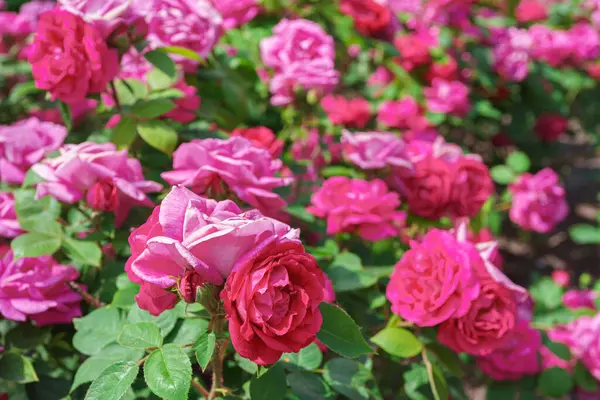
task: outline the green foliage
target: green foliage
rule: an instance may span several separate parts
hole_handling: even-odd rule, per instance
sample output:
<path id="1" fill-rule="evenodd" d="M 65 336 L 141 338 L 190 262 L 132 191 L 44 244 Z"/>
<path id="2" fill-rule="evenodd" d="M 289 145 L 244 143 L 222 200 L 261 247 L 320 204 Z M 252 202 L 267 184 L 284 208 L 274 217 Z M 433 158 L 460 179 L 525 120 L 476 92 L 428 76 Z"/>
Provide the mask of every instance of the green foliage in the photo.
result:
<path id="1" fill-rule="evenodd" d="M 22 384 L 38 381 L 38 377 L 30 360 L 27 358 L 14 352 L 3 353 L 0 359 L 0 379 L 11 382 L 14 382 Z"/>
<path id="2" fill-rule="evenodd" d="M 564 396 L 573 388 L 574 383 L 573 378 L 568 371 L 557 367 L 553 367 L 545 370 L 541 373 L 539 380 L 538 389 L 542 395 L 557 398 Z"/>
<path id="3" fill-rule="evenodd" d="M 104 370 L 99 377 L 94 380 L 87 393 L 85 399 L 90 400 L 112 399 L 119 400 L 123 398 L 138 374 L 139 368 L 136 363 L 130 362 L 117 362 Z"/>
<path id="4" fill-rule="evenodd" d="M 173 153 L 177 145 L 178 139 L 176 130 L 174 129 L 166 123 L 161 121 L 152 120 L 150 121 L 140 122 L 137 126 L 138 133 L 144 140 L 147 143 L 151 146 L 169 155 Z"/>
<path id="5" fill-rule="evenodd" d="M 212 357 L 215 347 L 216 337 L 214 332 L 204 332 L 197 340 L 192 348 L 196 351 L 195 352 L 197 360 L 202 369 L 205 370 Z"/>
<path id="6" fill-rule="evenodd" d="M 154 350 L 144 364 L 144 377 L 147 384 L 154 394 L 162 398 L 172 400 L 186 399 L 190 388 L 190 383 L 192 375 L 192 370 L 190 360 L 184 351 L 178 346 L 171 344 L 167 344 L 161 348 Z"/>
<path id="7" fill-rule="evenodd" d="M 253 377 L 250 383 L 250 400 L 280 400 L 284 398 L 286 393 L 287 388 L 285 372 L 282 366 L 279 363 L 268 369 L 264 374 L 259 377 Z"/>
<path id="8" fill-rule="evenodd" d="M 386 352 L 394 356 L 404 358 L 410 358 L 419 354 L 424 346 L 421 343 L 414 334 L 407 330 L 402 328 L 388 327 L 381 331 L 371 338 L 371 341 L 380 347 Z"/>
<path id="9" fill-rule="evenodd" d="M 123 347 L 143 349 L 147 348 L 160 347 L 162 346 L 162 338 L 159 326 L 155 323 L 151 322 L 138 322 L 140 323 L 129 324 L 124 326 L 118 337 L 118 343 Z"/>
<path id="10" fill-rule="evenodd" d="M 353 358 L 365 354 L 371 353 L 372 349 L 367 343 L 361 333 L 359 328 L 345 311 L 333 305 L 326 303 L 322 303 L 319 308 L 323 317 L 323 323 L 317 337 L 320 341 L 333 351 L 343 356 Z"/>
<path id="11" fill-rule="evenodd" d="M 319 368 L 323 359 L 323 354 L 316 343 L 312 343 L 312 344 L 302 349 L 296 353 L 284 353 L 280 361 L 283 362 L 286 367 L 293 367 L 308 370 L 313 370 Z"/>

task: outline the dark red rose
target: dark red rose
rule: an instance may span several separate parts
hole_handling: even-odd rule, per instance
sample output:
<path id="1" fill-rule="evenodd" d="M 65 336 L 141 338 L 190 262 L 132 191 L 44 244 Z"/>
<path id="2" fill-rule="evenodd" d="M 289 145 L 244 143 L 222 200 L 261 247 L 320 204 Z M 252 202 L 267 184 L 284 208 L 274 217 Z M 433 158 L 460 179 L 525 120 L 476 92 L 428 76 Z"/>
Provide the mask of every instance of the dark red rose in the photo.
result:
<path id="1" fill-rule="evenodd" d="M 386 7 L 372 0 L 342 0 L 340 8 L 341 12 L 352 17 L 354 21 L 355 28 L 361 33 L 367 36 L 380 37 L 385 36 L 388 32 L 392 19 L 391 11 Z"/>
<path id="2" fill-rule="evenodd" d="M 263 126 L 258 127 L 244 128 L 236 128 L 229 134 L 232 136 L 240 136 L 250 141 L 254 146 L 267 149 L 274 158 L 278 158 L 281 154 L 283 148 L 284 142 L 276 138 L 276 136 L 272 130 Z"/>
<path id="3" fill-rule="evenodd" d="M 411 212 L 422 217 L 433 219 L 437 219 L 446 214 L 449 205 L 453 176 L 449 164 L 443 160 L 430 156 L 415 164 L 415 173 L 403 181 L 407 192 L 407 201 Z"/>
<path id="4" fill-rule="evenodd" d="M 108 212 L 117 210 L 119 199 L 118 190 L 112 179 L 104 179 L 99 181 L 90 188 L 87 193 L 86 199 L 89 205 L 95 210 Z"/>
<path id="5" fill-rule="evenodd" d="M 456 80 L 458 79 L 458 67 L 457 63 L 454 58 L 450 58 L 444 62 L 438 62 L 431 64 L 428 71 L 426 75 L 426 79 L 430 82 L 437 78 L 449 81 Z"/>
<path id="6" fill-rule="evenodd" d="M 187 303 L 194 303 L 196 302 L 198 286 L 199 287 L 203 286 L 203 281 L 199 274 L 192 270 L 188 270 L 181 279 L 179 283 L 179 290 L 183 300 Z"/>
<path id="7" fill-rule="evenodd" d="M 536 121 L 534 126 L 534 130 L 539 139 L 546 142 L 553 142 L 556 140 L 567 131 L 568 121 L 565 117 L 559 114 L 548 113 L 540 115 Z"/>
<path id="8" fill-rule="evenodd" d="M 485 202 L 487 201 L 494 191 L 494 185 L 489 170 L 485 164 L 478 160 L 463 157 L 458 160 L 456 164 L 452 186 L 450 204 L 450 213 L 455 217 L 472 217 L 476 216 Z"/>
<path id="9" fill-rule="evenodd" d="M 229 330 L 233 346 L 240 355 L 260 365 L 268 365 L 277 362 L 284 352 L 297 352 L 314 341 L 322 323 L 322 317 L 318 307 L 325 297 L 325 277 L 313 257 L 305 251 L 302 245 L 294 241 L 270 242 L 249 256 L 242 259 L 235 265 L 220 295 L 223 301 L 229 323 Z"/>

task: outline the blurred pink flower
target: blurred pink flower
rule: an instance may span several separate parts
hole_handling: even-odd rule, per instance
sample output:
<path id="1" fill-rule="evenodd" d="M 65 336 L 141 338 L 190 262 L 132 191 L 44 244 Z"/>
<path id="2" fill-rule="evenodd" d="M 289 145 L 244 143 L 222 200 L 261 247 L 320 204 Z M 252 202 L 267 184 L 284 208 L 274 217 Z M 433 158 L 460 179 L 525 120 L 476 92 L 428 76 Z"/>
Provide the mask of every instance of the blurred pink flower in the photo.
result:
<path id="1" fill-rule="evenodd" d="M 197 116 L 197 111 L 200 107 L 201 99 L 197 92 L 197 87 L 189 85 L 183 79 L 173 86 L 174 89 L 178 89 L 183 93 L 183 97 L 174 100 L 176 107 L 162 116 L 163 118 L 167 118 L 183 124 L 192 122 Z"/>
<path id="2" fill-rule="evenodd" d="M 354 164 L 363 169 L 381 169 L 387 166 L 401 167 L 411 169 L 411 164 L 407 158 L 405 151 L 405 143 L 400 137 L 393 133 L 387 132 L 363 132 L 351 133 L 345 130 L 342 135 L 342 149 L 344 157 Z"/>
<path id="3" fill-rule="evenodd" d="M 424 115 L 420 105 L 410 96 L 406 96 L 397 101 L 386 101 L 382 102 L 379 108 L 377 118 L 378 123 L 382 124 L 388 127 L 403 129 L 410 129 L 421 130 L 426 129 L 429 125 L 428 121 Z"/>
<path id="4" fill-rule="evenodd" d="M 562 297 L 562 301 L 565 307 L 574 310 L 581 308 L 586 308 L 595 309 L 596 307 L 595 301 L 597 296 L 595 291 L 591 290 L 576 290 L 575 289 L 566 291 Z"/>
<path id="5" fill-rule="evenodd" d="M 70 144 L 66 145 L 59 149 L 60 154 L 57 158 L 46 159 L 32 167 L 34 171 L 46 181 L 37 185 L 36 197 L 39 198 L 50 195 L 65 203 L 71 204 L 81 200 L 87 195 L 87 200 L 94 199 L 98 200 L 91 206 L 104 204 L 98 196 L 114 189 L 116 198 L 112 198 L 108 201 L 115 201 L 115 223 L 118 227 L 124 222 L 133 206 L 153 207 L 152 201 L 147 197 L 146 193 L 159 192 L 163 186 L 155 182 L 144 180 L 141 165 L 137 159 L 128 157 L 127 150 L 118 151 L 113 143 L 100 144 L 85 142 L 76 145 Z"/>
<path id="6" fill-rule="evenodd" d="M 242 200 L 258 209 L 275 211 L 285 206 L 286 202 L 277 194 L 273 192 L 274 188 L 288 185 L 293 182 L 293 178 L 281 178 L 274 175 L 282 166 L 281 160 L 273 158 L 267 150 L 253 146 L 251 142 L 241 137 L 233 137 L 227 140 L 215 139 L 195 140 L 183 144 L 175 151 L 173 164 L 174 170 L 162 173 L 162 178 L 172 185 L 180 184 L 191 188 L 195 193 L 215 195 L 223 194 L 222 183 L 226 184 L 227 188 Z"/>
<path id="7" fill-rule="evenodd" d="M 327 220 L 327 233 L 331 235 L 342 232 L 357 232 L 359 236 L 366 240 L 375 241 L 398 235 L 401 227 L 404 225 L 405 213 L 397 210 L 400 205 L 400 201 L 397 193 L 390 192 L 384 182 L 379 180 L 368 181 L 337 176 L 327 179 L 318 191 L 311 196 L 311 204 L 306 210 L 316 216 Z"/>
<path id="8" fill-rule="evenodd" d="M 257 0 L 211 0 L 212 3 L 217 10 L 223 17 L 223 27 L 228 30 L 238 27 L 255 18 L 261 10 L 261 8 Z"/>
<path id="9" fill-rule="evenodd" d="M 468 96 L 469 92 L 468 87 L 459 81 L 445 81 L 437 78 L 432 81 L 432 86 L 424 89 L 427 107 L 429 111 L 437 113 L 451 114 L 459 116 L 465 116 L 471 108 Z"/>
<path id="10" fill-rule="evenodd" d="M 19 235 L 23 232 L 17 219 L 15 208 L 15 200 L 13 194 L 9 192 L 0 192 L 0 237 L 11 239 Z"/>
<path id="11" fill-rule="evenodd" d="M 63 143 L 67 135 L 67 131 L 65 127 L 49 122 L 43 122 L 36 118 L 32 117 L 7 126 L 0 126 L 0 181 L 12 184 L 19 184 L 23 183 L 25 175 L 31 166 L 41 160 L 47 155 L 57 150 Z"/>
<path id="12" fill-rule="evenodd" d="M 501 76 L 510 81 L 521 82 L 528 76 L 530 56 L 533 44 L 533 40 L 529 32 L 525 29 L 519 29 L 511 27 L 504 30 L 497 30 L 495 34 L 496 38 L 496 43 L 492 50 L 494 61 L 494 67 Z"/>
<path id="13" fill-rule="evenodd" d="M 29 319 L 39 326 L 58 324 L 70 324 L 73 318 L 82 316 L 79 304 L 81 299 L 80 295 L 74 292 L 68 287 L 66 283 L 76 280 L 80 273 L 73 267 L 59 264 L 50 256 L 43 256 L 35 258 L 23 258 L 17 261 L 13 260 L 13 251 L 9 251 L 0 258 L 0 315 L 9 320 L 23 322 Z"/>
<path id="14" fill-rule="evenodd" d="M 512 203 L 509 215 L 511 220 L 525 230 L 546 233 L 552 230 L 556 224 L 563 220 L 568 215 L 569 209 L 566 200 L 566 194 L 564 189 L 559 183 L 559 177 L 551 168 L 545 168 L 534 175 L 527 173 L 522 175 L 512 184 L 507 188 L 513 197 Z"/>
<path id="15" fill-rule="evenodd" d="M 257 126 L 259 127 L 243 128 L 236 128 L 229 134 L 232 136 L 240 136 L 250 141 L 254 146 L 268 150 L 273 158 L 279 158 L 283 149 L 284 141 L 278 139 L 272 130 L 263 126 Z"/>
<path id="16" fill-rule="evenodd" d="M 548 15 L 544 2 L 537 0 L 521 0 L 515 10 L 515 16 L 518 22 L 525 23 L 540 21 L 546 19 Z"/>
<path id="17" fill-rule="evenodd" d="M 347 99 L 340 95 L 333 95 L 331 94 L 324 97 L 321 101 L 321 106 L 326 113 L 330 121 L 335 125 L 340 125 L 348 127 L 360 128 L 364 128 L 371 118 L 371 109 L 370 104 L 365 98 L 359 98 Z"/>
<path id="18" fill-rule="evenodd" d="M 120 23 L 129 24 L 137 16 L 133 9 L 133 0 L 58 0 L 58 5 L 63 9 L 73 14 L 79 15 L 88 22 L 93 23 L 100 29 L 105 37 Z"/>
<path id="19" fill-rule="evenodd" d="M 563 270 L 556 270 L 552 272 L 552 278 L 557 285 L 564 288 L 568 287 L 570 282 L 570 276 L 568 272 Z"/>
<path id="20" fill-rule="evenodd" d="M 367 86 L 372 89 L 374 93 L 374 97 L 380 97 L 383 93 L 385 89 L 394 79 L 394 74 L 384 66 L 378 66 L 376 70 L 370 75 L 367 82 Z"/>

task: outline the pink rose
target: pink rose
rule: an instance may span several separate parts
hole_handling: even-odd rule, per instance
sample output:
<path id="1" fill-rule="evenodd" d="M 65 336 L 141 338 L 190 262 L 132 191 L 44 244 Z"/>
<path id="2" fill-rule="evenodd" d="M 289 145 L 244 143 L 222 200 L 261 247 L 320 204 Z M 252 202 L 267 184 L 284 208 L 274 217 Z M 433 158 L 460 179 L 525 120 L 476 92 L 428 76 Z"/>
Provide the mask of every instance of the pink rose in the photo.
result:
<path id="1" fill-rule="evenodd" d="M 372 89 L 374 93 L 374 97 L 380 97 L 383 93 L 386 87 L 394 80 L 394 76 L 392 72 L 383 66 L 379 66 L 369 77 L 367 82 L 367 86 Z"/>
<path id="2" fill-rule="evenodd" d="M 15 200 L 13 194 L 8 192 L 0 192 L 0 237 L 11 239 L 18 236 L 23 232 L 17 219 L 15 208 Z"/>
<path id="3" fill-rule="evenodd" d="M 567 132 L 568 126 L 568 119 L 560 114 L 551 113 L 547 113 L 539 116 L 536 121 L 534 127 L 534 131 L 539 139 L 545 142 L 553 142 Z"/>
<path id="4" fill-rule="evenodd" d="M 510 185 L 508 189 L 513 197 L 512 203 L 509 215 L 511 220 L 525 230 L 546 233 L 552 230 L 556 224 L 563 220 L 568 215 L 569 209 L 566 200 L 566 194 L 564 188 L 559 185 L 559 177 L 551 168 L 545 168 L 534 175 L 527 173 L 519 177 L 516 182 Z"/>
<path id="5" fill-rule="evenodd" d="M 387 36 L 391 27 L 392 19 L 392 15 L 390 11 L 385 5 L 380 2 L 372 0 L 342 0 L 340 6 L 340 11 L 345 14 L 351 16 L 354 21 L 354 25 L 357 30 L 364 35 L 381 38 Z"/>
<path id="6" fill-rule="evenodd" d="M 570 276 L 568 272 L 563 270 L 557 270 L 553 271 L 551 276 L 555 283 L 559 286 L 563 288 L 565 288 L 569 286 L 570 282 Z"/>
<path id="7" fill-rule="evenodd" d="M 516 8 L 515 12 L 515 16 L 518 22 L 526 23 L 544 20 L 547 18 L 548 14 L 544 5 L 541 1 L 535 0 L 521 0 Z"/>
<path id="8" fill-rule="evenodd" d="M 37 185 L 36 198 L 50 195 L 63 202 L 70 204 L 76 203 L 86 197 L 90 204 L 98 209 L 105 210 L 114 206 L 115 218 L 115 223 L 118 227 L 125 221 L 131 208 L 135 206 L 153 207 L 152 201 L 147 197 L 146 193 L 159 192 L 163 186 L 155 182 L 144 180 L 141 164 L 137 159 L 128 157 L 127 150 L 118 151 L 113 143 L 99 144 L 88 142 L 75 145 L 70 143 L 59 149 L 60 154 L 57 158 L 46 159 L 32 167 L 34 171 L 46 181 Z M 111 195 L 113 190 L 117 191 L 116 197 Z M 112 197 L 106 202 L 109 193 Z"/>
<path id="9" fill-rule="evenodd" d="M 67 130 L 63 126 L 48 122 L 43 122 L 35 118 L 30 118 L 16 122 L 8 126 L 0 126 L 0 181 L 12 184 L 21 184 L 29 168 L 47 155 L 58 149 L 62 144 L 67 135 Z"/>
<path id="10" fill-rule="evenodd" d="M 572 310 L 583 308 L 595 309 L 596 307 L 595 301 L 597 296 L 595 291 L 591 290 L 569 290 L 563 294 L 562 301 L 564 306 Z"/>
<path id="11" fill-rule="evenodd" d="M 274 188 L 291 184 L 294 178 L 284 178 L 276 177 L 275 173 L 282 167 L 282 161 L 273 158 L 267 150 L 252 146 L 251 142 L 241 137 L 234 137 L 226 140 L 216 139 L 195 140 L 182 144 L 174 153 L 173 171 L 165 172 L 160 175 L 171 185 L 179 184 L 190 187 L 195 193 L 211 195 L 223 194 L 222 184 L 246 203 L 263 210 L 276 210 L 285 206 L 286 202 L 277 194 L 273 192 Z"/>
<path id="12" fill-rule="evenodd" d="M 74 267 L 58 264 L 51 256 L 43 256 L 35 258 L 23 258 L 14 262 L 12 251 L 8 251 L 0 259 L 0 315 L 9 320 L 23 322 L 29 319 L 39 326 L 55 324 L 70 324 L 73 318 L 82 316 L 79 304 L 81 299 L 80 295 L 74 292 L 68 287 L 66 283 L 76 280 L 80 274 Z"/>
<path id="13" fill-rule="evenodd" d="M 116 50 L 108 48 L 100 32 L 92 25 L 85 22 L 81 17 L 59 9 L 55 9 L 41 15 L 38 28 L 29 57 L 29 61 L 32 65 L 32 72 L 37 87 L 49 91 L 53 99 L 58 99 L 67 103 L 76 103 L 82 101 L 88 94 L 104 92 L 108 82 L 116 76 L 118 71 L 118 54 Z"/>
<path id="14" fill-rule="evenodd" d="M 369 102 L 363 98 L 346 99 L 346 98 L 340 95 L 326 95 L 321 101 L 321 106 L 326 113 L 330 121 L 335 125 L 341 125 L 349 127 L 364 128 L 371 118 L 371 110 Z"/>
<path id="15" fill-rule="evenodd" d="M 468 233 L 468 241 L 469 241 L 477 246 L 479 244 L 485 245 L 491 243 L 497 244 L 496 240 L 489 228 L 481 228 L 476 234 L 470 230 Z M 490 250 L 488 257 L 490 262 L 495 266 L 500 269 L 502 269 L 503 259 L 502 255 L 501 255 L 497 245 Z"/>
<path id="16" fill-rule="evenodd" d="M 197 93 L 197 88 L 194 86 L 187 85 L 183 79 L 173 86 L 173 88 L 180 90 L 184 96 L 174 100 L 176 107 L 162 116 L 164 117 L 180 123 L 185 124 L 192 122 L 197 116 L 197 111 L 200 107 L 201 100 Z"/>
<path id="17" fill-rule="evenodd" d="M 140 307 L 149 311 L 155 315 L 175 305 L 177 296 L 170 292 L 178 283 L 178 278 L 182 278 L 189 270 L 199 275 L 201 281 L 219 285 L 227 278 L 237 262 L 247 254 L 253 253 L 258 246 L 278 238 L 284 238 L 294 241 L 298 239 L 298 232 L 287 225 L 267 217 L 255 210 L 243 213 L 236 204 L 229 200 L 218 202 L 200 197 L 185 188 L 176 186 L 154 210 L 147 222 L 132 232 L 129 239 L 132 254 L 126 264 L 125 269 L 131 281 L 142 285 L 141 292 L 136 298 Z"/>
<path id="18" fill-rule="evenodd" d="M 260 12 L 261 8 L 257 0 L 211 0 L 212 3 L 217 10 L 223 17 L 223 27 L 228 30 L 238 27 L 255 18 Z"/>
<path id="19" fill-rule="evenodd" d="M 449 210 L 452 216 L 457 217 L 474 217 L 478 214 L 482 207 L 494 192 L 495 187 L 490 175 L 488 167 L 481 161 L 469 158 L 463 157 L 455 164 L 450 199 Z"/>
<path id="20" fill-rule="evenodd" d="M 283 141 L 278 139 L 272 130 L 263 126 L 258 127 L 244 128 L 236 128 L 229 134 L 232 136 L 240 136 L 250 141 L 254 146 L 268 150 L 272 157 L 276 158 L 280 157 L 284 145 Z"/>
<path id="21" fill-rule="evenodd" d="M 401 205 L 397 193 L 389 192 L 385 183 L 378 179 L 371 181 L 366 181 L 338 176 L 327 179 L 322 186 L 311 198 L 311 206 L 307 207 L 307 211 L 318 217 L 327 219 L 327 233 L 331 235 L 341 232 L 357 232 L 359 236 L 366 240 L 375 241 L 397 236 L 404 222 L 405 213 L 396 210 Z"/>
<path id="22" fill-rule="evenodd" d="M 503 347 L 486 356 L 477 358 L 477 365 L 484 373 L 493 379 L 499 381 L 515 381 L 519 380 L 525 376 L 534 375 L 540 372 L 539 353 L 542 345 L 542 341 L 540 333 L 531 327 L 527 321 L 520 321 L 516 326 L 513 334 Z"/>
<path id="23" fill-rule="evenodd" d="M 292 64 L 281 72 L 276 74 L 270 82 L 270 90 L 272 94 L 271 103 L 275 106 L 282 106 L 292 104 L 296 96 L 297 89 L 310 90 L 315 90 L 319 96 L 331 92 L 339 82 L 339 72 L 335 70 L 329 62 L 325 60 L 319 60 L 307 64 L 297 63 Z"/>
<path id="24" fill-rule="evenodd" d="M 411 163 L 409 162 L 405 153 L 405 144 L 403 140 L 394 133 L 384 132 L 365 132 L 351 133 L 348 131 L 344 131 L 342 137 L 342 149 L 344 157 L 354 164 L 363 169 L 379 169 L 391 166 L 407 168 L 411 168 Z"/>
<path id="25" fill-rule="evenodd" d="M 428 72 L 427 70 L 426 79 L 430 83 L 436 78 L 448 81 L 456 80 L 458 77 L 458 65 L 455 59 L 449 56 L 444 62 L 436 62 L 430 65 Z"/>
<path id="26" fill-rule="evenodd" d="M 561 325 L 557 325 L 548 331 L 548 338 L 552 341 L 564 344 L 571 350 L 572 357 L 576 360 L 582 359 L 587 351 L 590 345 L 597 337 L 600 332 L 600 314 L 596 314 L 594 317 L 586 316 L 582 316 L 567 324 Z"/>
<path id="27" fill-rule="evenodd" d="M 501 76 L 510 81 L 519 82 L 524 80 L 528 76 L 530 56 L 534 43 L 530 33 L 525 29 L 519 29 L 512 27 L 507 29 L 499 30 L 496 32 L 497 38 L 495 38 L 495 46 L 492 51 L 494 60 L 494 68 Z"/>
<path id="28" fill-rule="evenodd" d="M 386 126 L 401 129 L 412 129 L 421 130 L 425 129 L 430 125 L 424 116 L 420 106 L 411 96 L 407 96 L 397 101 L 386 101 L 382 102 L 379 108 L 377 119 L 378 123 L 382 124 Z"/>
<path id="29" fill-rule="evenodd" d="M 206 57 L 213 48 L 221 36 L 222 32 L 222 19 L 220 14 L 213 6 L 209 0 L 153 0 L 152 2 L 148 1 L 148 11 L 144 14 L 149 25 L 149 33 L 147 38 L 152 47 L 178 46 L 193 50 L 201 57 Z M 190 63 L 190 61 L 180 56 L 174 56 L 175 60 Z"/>
<path id="30" fill-rule="evenodd" d="M 396 264 L 386 291 L 387 298 L 392 303 L 392 311 L 408 321 L 413 322 L 419 326 L 435 326 L 451 318 L 460 318 L 466 315 L 470 308 L 473 301 L 480 295 L 480 285 L 475 274 L 474 265 L 482 262 L 481 258 L 473 251 L 470 245 L 458 242 L 450 233 L 436 229 L 431 229 L 423 238 L 421 242 L 411 242 L 411 249 L 404 253 L 400 261 Z"/>
<path id="31" fill-rule="evenodd" d="M 596 379 L 600 380 L 600 330 L 597 330 L 595 335 L 587 347 L 582 360 L 583 364 L 587 367 L 590 372 Z"/>
<path id="32" fill-rule="evenodd" d="M 441 324 L 438 330 L 438 340 L 443 344 L 458 353 L 466 353 L 478 356 L 488 355 L 501 346 L 512 336 L 517 318 L 517 305 L 512 291 L 499 283 L 485 272 L 483 266 L 478 266 L 477 270 L 481 287 L 480 295 L 472 304 L 468 312 L 463 317 L 450 319 Z"/>
<path id="33" fill-rule="evenodd" d="M 238 260 L 227 280 L 221 295 L 229 322 L 229 330 L 234 348 L 241 355 L 260 365 L 267 365 L 276 363 L 284 352 L 297 352 L 314 341 L 322 323 L 322 317 L 318 307 L 325 297 L 325 278 L 313 256 L 305 252 L 302 245 L 294 241 L 284 241 L 274 240 L 266 243 L 244 257 Z"/>
<path id="34" fill-rule="evenodd" d="M 135 19 L 136 15 L 133 9 L 133 4 L 132 0 L 58 0 L 58 5 L 63 9 L 73 14 L 81 16 L 86 21 L 95 24 L 106 37 L 120 23 L 126 24 L 130 23 Z"/>
<path id="35" fill-rule="evenodd" d="M 427 107 L 431 112 L 449 114 L 460 116 L 466 115 L 470 109 L 469 95 L 469 91 L 468 87 L 459 81 L 446 81 L 439 79 L 433 79 L 431 87 L 424 89 Z"/>
<path id="36" fill-rule="evenodd" d="M 400 54 L 400 63 L 405 70 L 410 71 L 417 67 L 429 64 L 431 60 L 430 49 L 437 45 L 437 39 L 426 31 L 421 32 L 398 35 L 394 40 L 394 45 Z"/>

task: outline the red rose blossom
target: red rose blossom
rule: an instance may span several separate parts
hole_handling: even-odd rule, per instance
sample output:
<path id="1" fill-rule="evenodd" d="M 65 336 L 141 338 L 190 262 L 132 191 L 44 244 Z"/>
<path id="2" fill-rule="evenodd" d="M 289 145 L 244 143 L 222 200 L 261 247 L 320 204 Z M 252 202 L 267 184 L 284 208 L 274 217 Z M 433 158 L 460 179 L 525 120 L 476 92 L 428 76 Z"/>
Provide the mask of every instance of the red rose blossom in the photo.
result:
<path id="1" fill-rule="evenodd" d="M 325 277 L 313 257 L 305 251 L 302 245 L 294 241 L 270 242 L 242 259 L 233 267 L 221 295 L 229 322 L 229 330 L 233 346 L 239 354 L 260 365 L 268 365 L 277 362 L 284 352 L 297 352 L 314 341 L 322 323 L 322 317 L 318 307 L 325 297 Z"/>
<path id="2" fill-rule="evenodd" d="M 415 173 L 403 181 L 407 192 L 407 201 L 411 212 L 422 217 L 433 219 L 438 219 L 446 213 L 449 204 L 452 188 L 453 176 L 448 163 L 441 159 L 430 156 L 415 164 Z"/>
<path id="3" fill-rule="evenodd" d="M 87 193 L 86 200 L 92 208 L 99 211 L 112 212 L 118 208 L 119 200 L 118 188 L 111 179 L 104 179 L 99 181 L 90 188 Z"/>
<path id="4" fill-rule="evenodd" d="M 278 139 L 272 130 L 263 126 L 257 126 L 259 127 L 241 128 L 236 128 L 229 134 L 232 136 L 240 136 L 250 141 L 254 146 L 268 150 L 271 155 L 275 158 L 279 158 L 283 149 L 284 143 L 283 141 Z"/>
<path id="5" fill-rule="evenodd" d="M 542 141 L 549 142 L 554 142 L 567 131 L 568 121 L 565 117 L 559 114 L 551 113 L 540 115 L 537 119 L 534 126 L 534 130 L 536 134 Z"/>
<path id="6" fill-rule="evenodd" d="M 461 157 L 455 166 L 454 178 L 452 186 L 450 204 L 450 213 L 455 217 L 473 217 L 477 215 L 484 204 L 494 192 L 494 184 L 491 178 L 489 170 L 483 162 L 471 158 Z"/>
<path id="7" fill-rule="evenodd" d="M 349 15 L 353 18 L 355 27 L 359 32 L 367 36 L 380 37 L 385 36 L 391 23 L 392 15 L 388 8 L 372 0 L 342 0 L 340 9 L 342 13 Z"/>
<path id="8" fill-rule="evenodd" d="M 201 287 L 204 282 L 202 278 L 199 274 L 192 270 L 187 270 L 183 277 L 181 279 L 179 283 L 179 289 L 182 299 L 187 303 L 192 303 L 196 302 L 197 294 L 198 287 Z"/>

